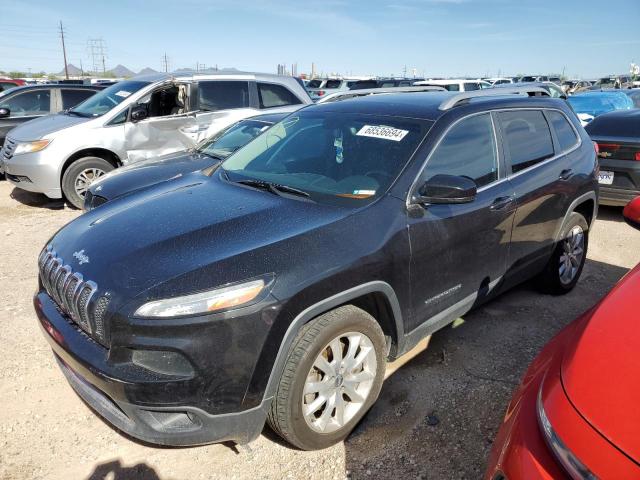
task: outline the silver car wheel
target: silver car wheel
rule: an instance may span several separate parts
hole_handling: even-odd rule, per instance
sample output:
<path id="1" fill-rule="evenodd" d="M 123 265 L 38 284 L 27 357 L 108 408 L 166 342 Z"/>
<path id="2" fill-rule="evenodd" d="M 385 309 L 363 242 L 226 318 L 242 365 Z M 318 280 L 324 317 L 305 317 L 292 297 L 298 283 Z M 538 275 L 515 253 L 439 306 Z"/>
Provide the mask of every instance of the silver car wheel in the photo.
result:
<path id="1" fill-rule="evenodd" d="M 579 269 L 583 259 L 584 253 L 584 234 L 583 229 L 579 226 L 574 226 L 566 237 L 562 242 L 563 251 L 560 257 L 559 266 L 559 276 L 562 284 L 567 285 L 573 281 Z"/>
<path id="2" fill-rule="evenodd" d="M 106 173 L 104 170 L 97 168 L 87 168 L 78 174 L 76 178 L 74 183 L 75 191 L 80 197 L 84 197 L 89 186 L 98 178 L 102 176 Z"/>
<path id="3" fill-rule="evenodd" d="M 329 342 L 316 358 L 305 382 L 302 400 L 302 410 L 305 420 L 310 428 L 319 433 L 332 433 L 343 427 L 358 413 L 365 403 L 371 391 L 376 375 L 377 365 L 376 352 L 372 342 L 366 335 L 356 332 L 349 332 L 340 335 Z"/>

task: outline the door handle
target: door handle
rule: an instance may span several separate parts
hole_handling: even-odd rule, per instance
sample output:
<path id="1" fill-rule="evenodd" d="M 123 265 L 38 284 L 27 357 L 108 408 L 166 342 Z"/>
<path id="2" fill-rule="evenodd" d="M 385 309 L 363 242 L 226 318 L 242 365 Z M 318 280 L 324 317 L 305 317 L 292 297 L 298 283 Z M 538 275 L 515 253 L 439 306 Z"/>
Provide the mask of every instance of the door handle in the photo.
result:
<path id="1" fill-rule="evenodd" d="M 515 200 L 512 196 L 503 196 L 495 199 L 490 206 L 490 210 L 495 211 L 501 210 L 505 208 L 509 205 Z"/>
<path id="2" fill-rule="evenodd" d="M 572 169 L 566 169 L 561 171 L 559 178 L 561 180 L 568 180 L 573 174 L 573 173 Z"/>

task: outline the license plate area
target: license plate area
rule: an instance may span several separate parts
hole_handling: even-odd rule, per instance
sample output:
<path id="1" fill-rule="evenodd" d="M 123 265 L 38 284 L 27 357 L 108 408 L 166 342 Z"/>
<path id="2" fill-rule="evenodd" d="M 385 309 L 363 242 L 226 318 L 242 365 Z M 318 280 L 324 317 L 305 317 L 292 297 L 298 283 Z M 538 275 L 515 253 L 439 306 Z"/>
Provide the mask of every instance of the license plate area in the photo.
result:
<path id="1" fill-rule="evenodd" d="M 613 182 L 614 176 L 614 172 L 608 171 L 600 171 L 598 176 L 598 180 L 599 184 L 606 185 L 611 185 Z"/>

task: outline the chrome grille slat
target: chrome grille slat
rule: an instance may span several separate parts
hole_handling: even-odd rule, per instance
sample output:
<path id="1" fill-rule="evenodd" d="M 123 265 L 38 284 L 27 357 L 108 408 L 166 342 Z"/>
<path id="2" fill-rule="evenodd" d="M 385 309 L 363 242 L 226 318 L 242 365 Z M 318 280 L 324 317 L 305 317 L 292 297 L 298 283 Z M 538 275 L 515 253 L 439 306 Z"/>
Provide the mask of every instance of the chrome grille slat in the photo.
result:
<path id="1" fill-rule="evenodd" d="M 41 283 L 47 293 L 63 312 L 73 320 L 79 327 L 90 335 L 96 335 L 98 340 L 104 342 L 104 318 L 108 304 L 108 298 L 103 297 L 97 298 L 98 286 L 94 281 L 85 280 L 81 274 L 73 271 L 70 265 L 65 264 L 51 247 L 47 247 L 38 257 L 38 264 Z M 99 319 L 95 318 L 95 310 L 99 307 Z"/>

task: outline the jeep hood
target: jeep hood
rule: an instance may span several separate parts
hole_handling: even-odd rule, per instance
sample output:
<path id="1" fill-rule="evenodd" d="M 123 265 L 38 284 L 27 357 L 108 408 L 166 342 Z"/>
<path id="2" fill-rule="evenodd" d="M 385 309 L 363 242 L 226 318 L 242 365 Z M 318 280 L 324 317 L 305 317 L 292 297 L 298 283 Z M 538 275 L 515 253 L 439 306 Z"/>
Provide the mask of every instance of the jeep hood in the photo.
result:
<path id="1" fill-rule="evenodd" d="M 76 272 L 97 283 L 100 290 L 109 290 L 115 298 L 130 299 L 143 293 L 145 298 L 160 298 L 184 294 L 286 269 L 290 252 L 287 241 L 297 236 L 306 236 L 294 242 L 296 248 L 310 248 L 318 242 L 317 231 L 323 226 L 348 216 L 353 209 L 316 204 L 304 198 L 281 197 L 267 192 L 224 181 L 216 174 L 209 176 L 196 172 L 117 199 L 82 215 L 61 229 L 49 243 L 58 255 Z M 86 259 L 81 265 L 78 257 Z"/>
<path id="2" fill-rule="evenodd" d="M 60 113 L 46 116 L 31 120 L 19 125 L 12 130 L 10 134 L 11 138 L 20 141 L 32 141 L 40 139 L 50 134 L 73 126 L 82 123 L 92 120 L 94 118 L 87 118 L 69 115 Z"/>
<path id="3" fill-rule="evenodd" d="M 219 161 L 207 155 L 195 152 L 179 152 L 135 163 L 131 165 L 114 170 L 91 185 L 90 190 L 94 195 L 98 195 L 110 200 L 147 188 L 154 185 L 189 173 L 198 171 L 219 163 Z"/>

